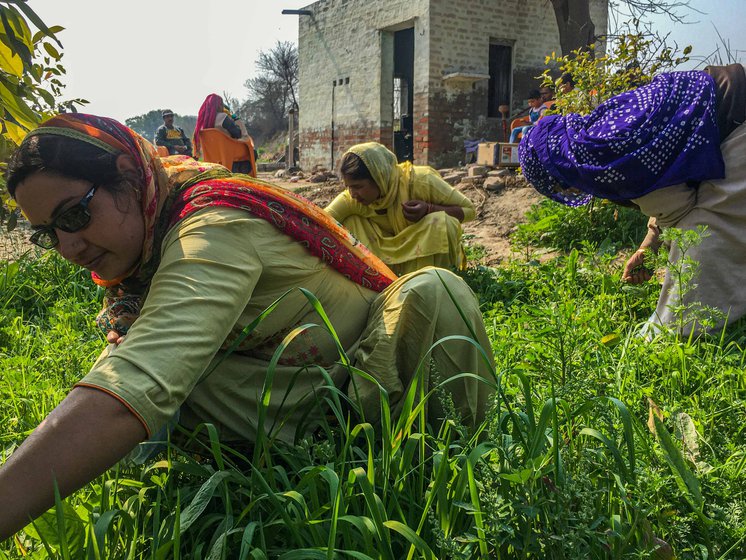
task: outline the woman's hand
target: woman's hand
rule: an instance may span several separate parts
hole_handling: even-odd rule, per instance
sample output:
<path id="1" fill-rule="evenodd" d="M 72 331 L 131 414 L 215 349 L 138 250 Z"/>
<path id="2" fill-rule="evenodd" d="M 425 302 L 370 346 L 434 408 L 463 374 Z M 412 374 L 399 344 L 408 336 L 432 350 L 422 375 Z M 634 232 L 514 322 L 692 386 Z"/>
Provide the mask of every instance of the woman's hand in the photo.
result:
<path id="1" fill-rule="evenodd" d="M 622 276 L 622 281 L 632 284 L 640 284 L 651 279 L 654 272 L 644 266 L 645 256 L 645 249 L 638 249 L 627 261 L 624 268 Z"/>
<path id="2" fill-rule="evenodd" d="M 118 345 L 122 343 L 124 339 L 125 335 L 122 335 L 116 331 L 112 330 L 107 333 L 106 338 L 108 343 Z"/>
<path id="3" fill-rule="evenodd" d="M 402 203 L 402 209 L 405 219 L 411 222 L 418 222 L 426 215 L 432 211 L 432 204 L 419 200 L 410 200 Z"/>

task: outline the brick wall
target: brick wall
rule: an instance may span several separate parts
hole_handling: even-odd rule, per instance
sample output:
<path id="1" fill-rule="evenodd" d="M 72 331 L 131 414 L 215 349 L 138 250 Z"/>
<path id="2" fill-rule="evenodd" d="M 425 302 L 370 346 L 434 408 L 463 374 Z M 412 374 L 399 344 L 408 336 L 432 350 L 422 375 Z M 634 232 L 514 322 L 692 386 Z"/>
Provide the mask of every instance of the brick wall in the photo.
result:
<path id="1" fill-rule="evenodd" d="M 512 106 L 517 109 L 525 105 L 525 92 L 537 85 L 536 78 L 544 67 L 544 58 L 553 51 L 559 51 L 559 40 L 554 13 L 549 0 L 321 0 L 308 7 L 315 16 L 299 16 L 300 106 L 299 120 L 301 163 L 306 169 L 318 164 L 329 167 L 332 159 L 332 120 L 334 124 L 334 163 L 338 163 L 340 154 L 357 141 L 378 140 L 390 146 L 392 137 L 393 31 L 414 26 L 415 38 L 415 70 L 413 90 L 414 163 L 454 164 L 463 159 L 463 138 L 475 137 L 501 138 L 500 119 L 487 119 L 487 81 L 443 81 L 443 76 L 456 72 L 488 75 L 489 45 L 493 42 L 513 46 Z M 606 0 L 591 0 L 591 12 L 598 34 L 606 29 Z"/>
<path id="2" fill-rule="evenodd" d="M 338 168 L 342 155 L 350 146 L 360 143 L 371 141 L 378 141 L 390 148 L 392 144 L 392 129 L 384 130 L 377 126 L 354 125 L 343 125 L 335 129 L 334 144 L 332 144 L 331 128 L 314 131 L 307 131 L 304 135 L 304 141 L 307 146 L 314 146 L 318 149 L 325 147 L 328 153 L 322 154 L 312 163 L 303 160 L 303 168 L 310 170 L 315 166 L 320 166 L 330 170 Z"/>
<path id="3" fill-rule="evenodd" d="M 476 139 L 493 133 L 492 139 L 502 139 L 501 119 L 487 119 L 487 81 L 461 82 L 442 78 L 457 72 L 489 75 L 489 46 L 491 42 L 512 46 L 513 76 L 511 106 L 516 110 L 525 106 L 527 91 L 538 86 L 536 78 L 543 71 L 545 57 L 560 49 L 556 19 L 550 3 L 546 0 L 430 0 L 430 66 L 429 95 L 431 102 L 429 117 L 430 133 L 429 158 L 432 163 L 451 165 L 464 158 L 463 140 L 470 136 Z M 591 0 L 591 14 L 598 34 L 604 32 L 607 22 L 606 3 L 602 0 Z"/>
<path id="4" fill-rule="evenodd" d="M 343 152 L 358 140 L 376 140 L 391 145 L 393 112 L 391 103 L 382 103 L 382 99 L 390 99 L 393 85 L 393 66 L 382 53 L 393 53 L 393 30 L 414 26 L 416 33 L 426 22 L 428 0 L 322 0 L 307 7 L 315 13 L 313 17 L 299 15 L 300 111 L 299 120 L 301 165 L 308 168 L 318 164 L 328 166 L 331 162 L 331 128 L 333 119 L 335 134 L 335 154 Z M 426 41 L 417 36 L 415 60 L 427 60 Z M 415 69 L 415 92 L 427 88 L 427 74 Z M 349 132 L 356 128 L 364 131 L 364 135 Z"/>

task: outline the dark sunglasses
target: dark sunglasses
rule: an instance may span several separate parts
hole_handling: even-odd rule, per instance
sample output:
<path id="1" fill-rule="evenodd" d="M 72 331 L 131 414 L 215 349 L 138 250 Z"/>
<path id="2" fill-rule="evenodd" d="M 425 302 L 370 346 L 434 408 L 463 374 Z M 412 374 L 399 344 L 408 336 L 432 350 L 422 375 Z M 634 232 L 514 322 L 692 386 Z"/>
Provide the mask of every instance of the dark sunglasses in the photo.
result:
<path id="1" fill-rule="evenodd" d="M 91 219 L 91 215 L 88 206 L 95 193 L 98 186 L 94 184 L 78 203 L 66 209 L 54 217 L 51 224 L 43 226 L 39 226 L 29 239 L 34 244 L 44 249 L 51 249 L 57 246 L 59 242 L 55 229 L 58 229 L 68 233 L 74 233 L 86 227 L 89 223 Z"/>

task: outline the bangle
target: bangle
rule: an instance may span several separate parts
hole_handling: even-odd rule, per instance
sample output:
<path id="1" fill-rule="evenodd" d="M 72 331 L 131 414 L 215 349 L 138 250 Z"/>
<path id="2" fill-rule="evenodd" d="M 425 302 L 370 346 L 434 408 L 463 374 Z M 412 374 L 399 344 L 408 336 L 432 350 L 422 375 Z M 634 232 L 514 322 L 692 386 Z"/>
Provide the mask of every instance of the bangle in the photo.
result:
<path id="1" fill-rule="evenodd" d="M 427 205 L 427 209 L 426 214 L 428 214 L 432 213 L 433 209 L 432 203 L 428 203 Z"/>

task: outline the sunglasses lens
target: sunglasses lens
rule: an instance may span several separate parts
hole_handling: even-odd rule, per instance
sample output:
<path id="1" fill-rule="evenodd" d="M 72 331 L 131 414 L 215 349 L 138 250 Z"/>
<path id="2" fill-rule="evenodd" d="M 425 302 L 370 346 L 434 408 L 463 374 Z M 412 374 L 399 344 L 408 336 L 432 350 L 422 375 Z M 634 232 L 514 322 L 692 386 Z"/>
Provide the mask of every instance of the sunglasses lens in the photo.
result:
<path id="1" fill-rule="evenodd" d="M 55 226 L 65 232 L 72 233 L 78 231 L 87 225 L 91 217 L 87 208 L 80 205 L 78 205 L 69 209 L 57 217 L 55 221 Z"/>
<path id="2" fill-rule="evenodd" d="M 34 244 L 44 249 L 51 249 L 55 247 L 58 243 L 58 238 L 53 230 L 40 230 L 33 233 L 30 237 L 30 241 Z"/>

